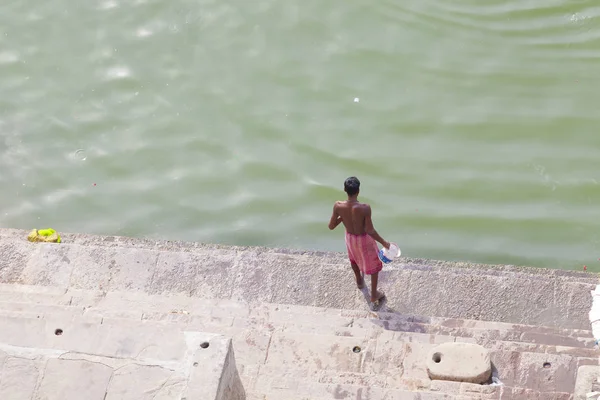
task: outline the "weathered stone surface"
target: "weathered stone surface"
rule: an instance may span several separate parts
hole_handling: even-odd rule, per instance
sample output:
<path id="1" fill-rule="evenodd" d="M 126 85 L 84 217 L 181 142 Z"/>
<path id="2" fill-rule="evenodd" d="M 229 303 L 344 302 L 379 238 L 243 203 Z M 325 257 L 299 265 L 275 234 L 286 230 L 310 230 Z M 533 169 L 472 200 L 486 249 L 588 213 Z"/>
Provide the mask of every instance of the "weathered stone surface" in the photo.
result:
<path id="1" fill-rule="evenodd" d="M 45 321 L 41 319 L 24 318 L 0 316 L 0 343 L 15 346 L 34 347 L 47 348 L 50 338 L 45 334 L 46 326 Z"/>
<path id="2" fill-rule="evenodd" d="M 520 354 L 519 364 L 515 376 L 515 386 L 530 388 L 544 392 L 558 392 L 573 393 L 575 385 L 577 370 L 577 358 L 568 355 L 546 354 L 524 352 Z"/>
<path id="3" fill-rule="evenodd" d="M 362 355 L 362 351 L 366 351 L 369 343 L 362 343 L 353 338 L 307 335 L 290 333 L 282 334 L 277 332 L 273 334 L 267 358 L 267 365 L 279 365 L 283 368 L 295 369 L 299 368 L 316 369 L 326 369 L 340 371 L 359 372 Z M 353 353 L 354 346 L 361 346 L 361 353 Z"/>
<path id="4" fill-rule="evenodd" d="M 188 399 L 227 400 L 244 400 L 246 395 L 238 373 L 230 339 L 217 335 L 213 335 L 210 337 L 198 336 L 189 342 L 197 349 L 192 359 L 192 368 L 187 387 L 181 397 Z"/>
<path id="5" fill-rule="evenodd" d="M 52 286 L 67 289 L 69 286 L 71 273 L 73 269 L 73 262 L 78 253 L 79 247 L 73 246 L 50 243 L 37 243 L 35 247 L 35 251 L 22 272 L 20 278 L 20 282 L 24 284 L 46 286 Z"/>
<path id="6" fill-rule="evenodd" d="M 76 246 L 86 251 L 80 251 L 73 263 L 73 272 L 71 278 L 71 287 L 78 289 L 113 291 L 126 290 L 133 291 L 144 290 L 148 291 L 155 271 L 159 252 L 140 249 L 129 249 L 125 248 L 117 249 L 106 248 L 101 246 L 85 247 Z M 74 246 L 68 244 L 64 244 L 61 246 Z"/>
<path id="7" fill-rule="evenodd" d="M 52 339 L 49 345 L 53 348 L 77 352 L 100 355 L 108 357 L 158 359 L 168 361 L 174 361 L 182 359 L 187 349 L 184 335 L 178 327 L 169 325 L 157 326 L 146 326 L 139 321 L 132 324 L 101 324 L 73 323 L 69 325 L 61 325 L 57 322 L 48 321 L 46 331 Z M 52 334 L 57 329 L 62 329 L 62 334 L 58 336 Z"/>
<path id="8" fill-rule="evenodd" d="M 148 291 L 152 294 L 180 294 L 184 293 L 190 296 L 209 298 L 230 298 L 233 286 L 235 272 L 234 267 L 235 252 L 218 252 L 200 251 L 195 253 L 187 252 L 161 252 L 158 259 L 156 272 L 152 280 L 152 284 Z"/>
<path id="9" fill-rule="evenodd" d="M 7 356 L 2 367 L 2 362 L 0 361 L 0 399 L 5 400 L 30 400 L 33 396 L 41 366 L 39 362 L 35 360 Z M 0 351 L 0 359 L 3 357 Z"/>
<path id="10" fill-rule="evenodd" d="M 63 284 L 68 270 L 73 270 L 72 286 L 100 290 L 141 290 L 154 294 L 186 293 L 191 296 L 249 301 L 271 301 L 349 309 L 366 306 L 361 293 L 354 289 L 353 277 L 346 258 L 343 254 L 257 248 L 247 248 L 88 235 L 63 233 L 63 244 L 32 244 L 25 242 L 26 231 L 2 229 L 1 261 L 10 258 L 13 262 L 0 264 L 0 282 L 15 282 L 22 274 L 25 265 L 44 265 L 44 254 L 33 252 L 41 246 L 57 254 L 52 262 L 59 274 L 40 275 L 40 284 Z M 489 320 L 558 327 L 589 329 L 587 315 L 579 310 L 589 310 L 591 299 L 589 293 L 600 281 L 597 274 L 507 266 L 478 265 L 403 258 L 386 267 L 380 277 L 381 286 L 388 294 L 387 310 L 410 314 Z M 71 265 L 60 255 L 62 251 L 78 253 L 75 262 L 69 257 Z M 155 273 L 151 273 L 153 254 L 160 254 Z M 453 289 L 439 291 L 440 286 Z M 335 290 L 328 290 L 335 281 Z M 28 279 L 36 278 L 27 272 Z M 487 301 L 492 295 L 495 302 Z"/>
<path id="11" fill-rule="evenodd" d="M 130 364 L 115 370 L 109 385 L 107 389 L 106 400 L 155 400 L 161 398 L 166 400 L 175 398 L 175 395 L 179 394 L 186 383 L 185 377 L 176 373 L 175 371 L 159 366 L 149 365 Z"/>
<path id="12" fill-rule="evenodd" d="M 107 387 L 113 371 L 113 369 L 103 364 L 82 360 L 71 360 L 49 359 L 46 365 L 44 376 L 34 398 L 36 400 L 55 400 L 76 399 L 103 400 L 105 396 Z"/>
<path id="13" fill-rule="evenodd" d="M 32 257 L 36 246 L 19 238 L 17 233 L 10 239 L 5 239 L 0 241 L 0 282 L 7 283 L 21 283 L 20 279 L 22 272 L 25 268 L 29 259 Z M 0 228 L 0 232 L 7 232 Z"/>
<path id="14" fill-rule="evenodd" d="M 574 389 L 577 368 L 598 365 L 587 318 L 590 288 L 599 281 L 595 274 L 403 259 L 386 267 L 379 280 L 389 299 L 379 313 L 370 312 L 343 255 L 258 248 L 246 248 L 65 234 L 63 245 L 22 244 L 19 234 L 0 229 L 0 253 L 5 243 L 26 252 L 0 270 L 0 349 L 0 372 L 9 358 L 34 358 L 43 364 L 58 357 L 104 365 L 114 370 L 105 398 L 170 400 L 184 397 L 184 391 L 202 393 L 202 384 L 186 379 L 209 374 L 191 363 L 206 351 L 197 352 L 197 330 L 231 336 L 239 371 L 221 372 L 221 382 L 228 381 L 212 391 L 225 396 L 239 396 L 242 381 L 250 399 L 395 399 L 482 398 L 567 399 Z M 444 343 L 479 343 L 490 350 L 502 387 L 429 379 L 426 362 L 434 346 Z M 31 286 L 1 285 L 20 278 Z M 288 305 L 260 304 L 260 300 L 284 302 Z M 496 319 L 502 322 L 466 320 L 462 318 Z M 551 365 L 539 372 L 541 358 Z M 553 325 L 545 327 L 523 325 L 528 323 Z M 128 383 L 139 392 L 127 392 Z M 362 347 L 359 353 L 351 352 L 354 346 Z M 483 301 L 493 295 L 497 302 Z M 44 270 L 46 262 L 56 266 Z"/>
<path id="15" fill-rule="evenodd" d="M 573 400 L 587 400 L 587 394 L 594 391 L 594 387 L 600 377 L 600 366 L 590 366 L 589 365 L 578 367 L 576 381 L 574 392 L 574 396 Z"/>
<path id="16" fill-rule="evenodd" d="M 426 362 L 428 374 L 431 379 L 452 381 L 477 383 L 481 384 L 487 382 L 491 376 L 491 364 L 489 351 L 479 345 L 467 343 L 444 343 L 434 348 L 430 351 Z"/>

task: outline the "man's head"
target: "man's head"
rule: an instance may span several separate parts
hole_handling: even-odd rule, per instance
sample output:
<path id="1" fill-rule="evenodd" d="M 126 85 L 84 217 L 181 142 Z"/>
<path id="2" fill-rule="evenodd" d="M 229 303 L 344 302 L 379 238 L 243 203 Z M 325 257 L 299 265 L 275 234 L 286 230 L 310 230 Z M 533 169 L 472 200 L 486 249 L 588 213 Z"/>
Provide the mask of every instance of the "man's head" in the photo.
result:
<path id="1" fill-rule="evenodd" d="M 360 182 L 357 177 L 350 177 L 345 180 L 344 185 L 344 190 L 349 196 L 353 196 L 359 194 Z"/>

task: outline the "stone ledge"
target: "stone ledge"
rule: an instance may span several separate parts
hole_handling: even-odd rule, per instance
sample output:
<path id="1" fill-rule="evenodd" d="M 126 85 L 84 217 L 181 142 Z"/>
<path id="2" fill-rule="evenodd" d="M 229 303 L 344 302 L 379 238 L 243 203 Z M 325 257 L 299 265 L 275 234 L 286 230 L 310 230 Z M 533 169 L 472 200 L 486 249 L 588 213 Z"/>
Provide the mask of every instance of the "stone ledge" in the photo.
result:
<path id="1" fill-rule="evenodd" d="M 245 394 L 237 369 L 230 339 L 220 335 L 197 332 L 173 332 L 168 337 L 154 336 L 150 330 L 145 335 L 134 325 L 127 325 L 118 330 L 116 326 L 109 327 L 104 333 L 90 331 L 91 324 L 66 324 L 61 332 L 27 325 L 38 321 L 14 318 L 11 325 L 22 323 L 21 328 L 11 329 L 4 322 L 0 344 L 0 399 L 19 399 L 42 398 L 48 400 L 145 400 L 182 398 L 216 400 L 245 400 Z"/>
<path id="2" fill-rule="evenodd" d="M 158 295 L 183 295 L 197 297 L 228 299 L 250 303 L 265 302 L 347 309 L 366 309 L 364 298 L 355 288 L 351 271 L 343 254 L 242 247 L 236 247 L 74 234 L 63 234 L 64 242 L 60 244 L 28 243 L 25 231 L 0 229 L 0 283 L 14 283 L 55 287 L 62 290 L 73 289 L 102 291 L 137 291 Z M 407 314 L 506 322 L 564 328 L 590 329 L 587 314 L 579 312 L 591 308 L 590 292 L 599 281 L 598 274 L 507 266 L 487 266 L 405 258 L 384 268 L 380 276 L 381 285 L 388 295 L 387 311 Z M 333 290 L 331 282 L 337 282 Z"/>

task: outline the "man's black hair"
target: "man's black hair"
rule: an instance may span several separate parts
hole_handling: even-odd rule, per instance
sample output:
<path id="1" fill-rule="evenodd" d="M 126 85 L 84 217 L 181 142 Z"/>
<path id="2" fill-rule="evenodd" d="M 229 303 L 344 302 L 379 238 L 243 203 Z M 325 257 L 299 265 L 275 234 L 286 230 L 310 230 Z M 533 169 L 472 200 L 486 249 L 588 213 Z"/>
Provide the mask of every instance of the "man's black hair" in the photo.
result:
<path id="1" fill-rule="evenodd" d="M 344 185 L 344 191 L 350 196 L 356 195 L 359 191 L 360 185 L 360 181 L 355 177 L 350 177 L 345 180 Z"/>

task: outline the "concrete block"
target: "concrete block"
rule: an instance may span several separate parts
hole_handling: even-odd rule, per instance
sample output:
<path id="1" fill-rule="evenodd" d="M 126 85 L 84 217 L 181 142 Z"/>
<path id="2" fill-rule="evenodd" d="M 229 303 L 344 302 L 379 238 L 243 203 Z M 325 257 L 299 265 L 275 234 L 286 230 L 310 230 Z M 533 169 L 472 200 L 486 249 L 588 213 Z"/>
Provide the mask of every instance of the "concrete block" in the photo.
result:
<path id="1" fill-rule="evenodd" d="M 461 382 L 441 380 L 432 380 L 430 387 L 430 390 L 434 392 L 438 392 L 453 395 L 458 395 L 460 392 Z"/>
<path id="2" fill-rule="evenodd" d="M 315 304 L 319 288 L 313 274 L 314 272 L 307 263 L 306 257 L 294 254 L 280 254 L 268 252 L 244 251 L 240 256 L 237 262 L 235 284 L 233 288 L 232 299 L 239 301 L 256 303 L 257 302 L 284 303 L 311 305 Z"/>
<path id="3" fill-rule="evenodd" d="M 43 348 L 48 347 L 51 337 L 46 334 L 46 322 L 41 318 L 24 318 L 0 316 L 0 343 L 13 346 L 28 347 L 39 347 Z"/>
<path id="4" fill-rule="evenodd" d="M 314 334 L 335 336 L 352 337 L 356 338 L 357 341 L 364 342 L 378 337 L 383 333 L 375 329 L 367 329 L 352 327 L 326 326 L 327 325 L 307 325 L 290 322 L 283 325 L 283 326 L 268 323 L 272 329 L 278 328 L 276 329 L 282 332 Z"/>
<path id="5" fill-rule="evenodd" d="M 371 357 L 371 362 L 365 363 L 363 367 L 363 372 L 367 373 L 380 374 L 399 378 L 403 376 L 404 368 L 403 364 L 406 353 L 406 347 L 403 341 L 398 340 L 393 333 L 389 333 L 386 335 L 378 338 L 376 341 L 375 349 L 369 351 L 373 353 Z"/>
<path id="6" fill-rule="evenodd" d="M 109 381 L 113 372 L 112 368 L 100 363 L 83 360 L 72 360 L 50 359 L 46 365 L 43 378 L 37 391 L 34 398 L 36 400 L 68 400 L 72 399 L 103 400 L 106 394 Z"/>
<path id="7" fill-rule="evenodd" d="M 196 252 L 163 252 L 159 254 L 156 271 L 148 291 L 151 294 L 180 294 L 184 293 L 188 295 L 207 298 L 219 298 L 226 299 L 230 298 L 233 287 L 232 283 L 235 279 L 234 264 L 235 252 L 220 252 L 198 251 Z"/>
<path id="8" fill-rule="evenodd" d="M 521 353 L 519 363 L 516 369 L 514 386 L 518 387 L 529 388 L 543 392 L 560 392 L 573 393 L 575 386 L 577 371 L 577 359 L 571 356 L 563 355 L 536 353 L 525 352 Z"/>
<path id="9" fill-rule="evenodd" d="M 195 343 L 199 346 L 193 356 L 190 377 L 182 398 L 209 400 L 245 400 L 246 395 L 239 376 L 230 339 L 219 335 L 213 335 L 206 339 L 202 339 L 199 344 L 196 339 L 208 337 L 203 334 L 195 334 L 192 338 L 188 338 L 188 344 Z"/>
<path id="10" fill-rule="evenodd" d="M 571 337 L 553 334 L 536 332 L 525 332 L 517 339 L 512 339 L 520 341 L 556 346 L 575 347 L 593 348 L 596 341 L 592 338 Z"/>
<path id="11" fill-rule="evenodd" d="M 585 365 L 578 368 L 577 373 L 573 400 L 587 400 L 587 394 L 593 391 L 594 386 L 597 382 L 600 377 L 600 366 L 589 366 Z"/>
<path id="12" fill-rule="evenodd" d="M 22 242 L 14 240 L 0 240 L 0 282 L 5 283 L 20 283 L 20 279 L 23 271 L 32 255 L 35 248 L 33 243 L 26 242 L 26 232 Z"/>
<path id="13" fill-rule="evenodd" d="M 22 272 L 19 281 L 21 283 L 30 285 L 51 286 L 62 288 L 66 290 L 69 287 L 71 274 L 74 266 L 74 261 L 79 252 L 78 246 L 63 244 L 41 243 L 36 243 L 36 250 L 32 255 Z"/>
<path id="14" fill-rule="evenodd" d="M 151 313 L 155 312 L 168 313 L 174 310 L 190 310 L 194 299 L 187 294 L 148 295 L 147 293 L 122 291 L 110 291 L 98 299 L 99 300 L 92 305 L 99 309 L 114 310 L 128 309 L 131 310 L 139 310 L 145 313 Z"/>
<path id="15" fill-rule="evenodd" d="M 134 291 L 143 291 L 149 289 L 157 265 L 158 252 L 148 250 L 120 248 L 118 249 L 96 246 L 85 248 L 80 252 L 72 263 L 73 271 L 71 278 L 71 287 L 76 289 L 121 291 L 125 290 Z"/>
<path id="16" fill-rule="evenodd" d="M 500 398 L 502 391 L 502 385 L 485 385 L 462 382 L 460 385 L 460 394 L 466 396 L 477 398 L 484 400 L 496 400 Z"/>
<path id="17" fill-rule="evenodd" d="M 362 352 L 367 350 L 367 343 L 360 343 L 354 338 L 319 335 L 313 335 L 275 332 L 272 338 L 267 357 L 267 365 L 279 365 L 283 368 L 296 369 L 325 369 L 349 372 L 360 372 L 360 364 L 363 357 Z M 361 352 L 357 353 L 352 351 L 355 346 L 361 346 Z"/>
<path id="18" fill-rule="evenodd" d="M 219 329 L 217 332 L 232 338 L 233 346 L 236 358 L 242 365 L 255 365 L 265 363 L 272 339 L 271 331 L 260 329 L 240 329 L 234 328 Z"/>
<path id="19" fill-rule="evenodd" d="M 47 320 L 45 331 L 47 336 L 51 337 L 51 348 L 111 357 L 142 359 L 157 359 L 167 361 L 174 361 L 182 359 L 187 349 L 184 335 L 178 327 L 168 325 L 156 326 L 147 326 L 141 323 L 121 325 L 117 324 L 102 324 L 102 325 L 82 323 L 61 324 L 60 320 Z M 61 329 L 61 335 L 54 335 L 55 329 Z"/>
<path id="20" fill-rule="evenodd" d="M 481 383 L 487 382 L 491 376 L 491 364 L 489 351 L 478 345 L 466 343 L 446 343 L 435 347 L 429 353 L 426 361 L 427 369 L 430 378 L 434 380 L 442 380 L 462 382 Z"/>
<path id="21" fill-rule="evenodd" d="M 329 384 L 348 385 L 363 387 L 378 387 L 382 388 L 386 386 L 386 378 L 385 374 L 371 374 L 348 372 L 340 372 L 324 370 L 318 374 L 317 379 L 319 383 Z"/>
<path id="22" fill-rule="evenodd" d="M 329 315 L 316 312 L 310 314 L 298 313 L 284 309 L 282 310 L 274 310 L 269 313 L 269 321 L 275 325 L 282 325 L 288 323 L 307 325 L 335 327 L 346 327 L 350 326 L 354 319 L 347 317 L 343 317 L 339 315 Z"/>
<path id="23" fill-rule="evenodd" d="M 416 379 L 420 381 L 430 380 L 427 370 L 427 361 L 431 351 L 436 345 L 423 342 L 404 342 L 405 350 L 405 355 L 403 363 L 403 373 L 402 378 L 407 378 Z"/>
<path id="24" fill-rule="evenodd" d="M 155 400 L 161 398 L 165 400 L 175 399 L 177 394 L 181 393 L 187 383 L 187 379 L 184 375 L 160 366 L 150 365 L 129 364 L 115 370 L 108 386 L 106 396 L 106 400 Z"/>
<path id="25" fill-rule="evenodd" d="M 451 336 L 427 334 L 408 332 L 395 332 L 394 336 L 397 340 L 405 342 L 417 342 L 429 344 L 439 344 L 453 342 L 455 341 L 455 338 Z"/>
<path id="26" fill-rule="evenodd" d="M 22 358 L 7 356 L 4 362 L 4 366 L 0 361 L 0 399 L 5 400 L 31 400 L 33 395 L 42 366 L 39 361 Z M 0 358 L 2 357 L 0 351 Z"/>

